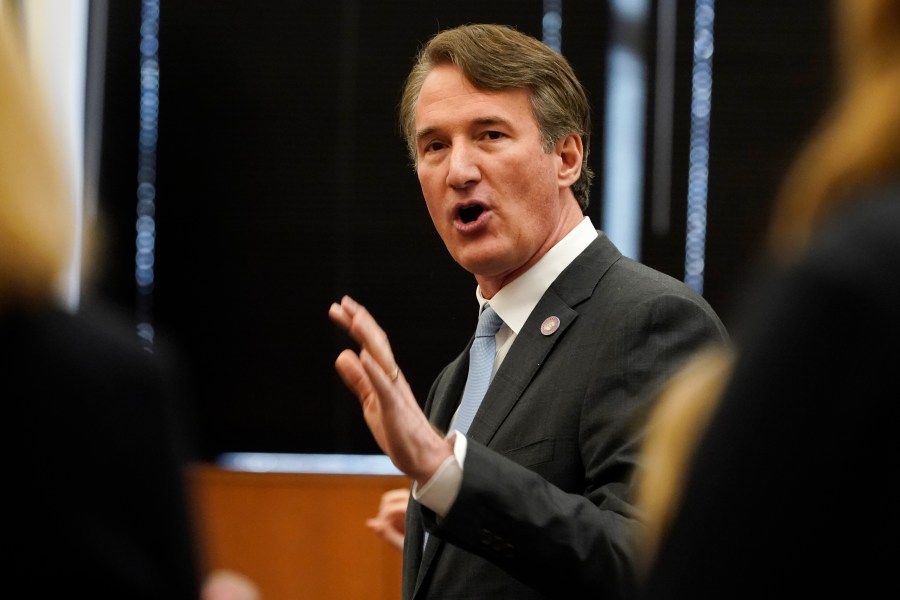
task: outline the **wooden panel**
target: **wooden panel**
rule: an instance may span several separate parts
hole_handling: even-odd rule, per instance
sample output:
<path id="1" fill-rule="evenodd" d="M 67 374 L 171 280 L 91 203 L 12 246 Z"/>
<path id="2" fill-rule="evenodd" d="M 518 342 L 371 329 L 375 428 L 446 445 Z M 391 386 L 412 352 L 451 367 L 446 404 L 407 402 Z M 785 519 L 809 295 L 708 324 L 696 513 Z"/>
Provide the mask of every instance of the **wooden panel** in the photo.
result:
<path id="1" fill-rule="evenodd" d="M 408 479 L 399 476 L 262 473 L 229 471 L 203 464 L 192 471 L 192 484 L 195 497 L 203 558 L 207 570 L 222 568 L 235 570 L 251 578 L 259 587 L 264 600 L 311 598 L 319 600 L 339 599 L 398 600 L 401 595 L 401 553 L 386 544 L 365 526 L 365 519 L 375 515 L 381 495 L 387 490 L 408 485 Z"/>

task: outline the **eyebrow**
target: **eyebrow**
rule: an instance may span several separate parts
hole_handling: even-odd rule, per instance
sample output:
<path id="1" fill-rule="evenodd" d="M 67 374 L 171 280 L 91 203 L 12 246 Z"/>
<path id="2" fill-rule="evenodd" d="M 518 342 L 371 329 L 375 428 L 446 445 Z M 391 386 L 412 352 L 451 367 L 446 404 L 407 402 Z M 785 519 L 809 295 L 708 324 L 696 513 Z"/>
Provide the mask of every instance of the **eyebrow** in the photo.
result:
<path id="1" fill-rule="evenodd" d="M 475 125 L 485 126 L 486 125 L 501 125 L 512 126 L 512 123 L 508 119 L 498 116 L 486 116 L 484 117 L 480 117 L 471 122 Z M 432 134 L 440 128 L 437 127 L 428 127 L 416 132 L 416 139 L 420 140 Z"/>

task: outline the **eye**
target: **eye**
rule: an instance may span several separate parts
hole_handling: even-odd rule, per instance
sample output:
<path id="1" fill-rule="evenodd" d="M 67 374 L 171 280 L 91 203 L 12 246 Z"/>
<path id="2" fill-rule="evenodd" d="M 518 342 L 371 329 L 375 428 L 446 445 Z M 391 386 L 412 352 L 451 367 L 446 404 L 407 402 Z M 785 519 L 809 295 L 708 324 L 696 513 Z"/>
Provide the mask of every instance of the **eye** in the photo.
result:
<path id="1" fill-rule="evenodd" d="M 423 153 L 436 152 L 446 148 L 446 144 L 440 141 L 435 141 L 427 142 L 423 147 Z"/>
<path id="2" fill-rule="evenodd" d="M 503 132 L 491 130 L 492 131 L 486 131 L 484 134 L 485 137 L 490 140 L 497 140 L 501 139 L 506 136 Z"/>

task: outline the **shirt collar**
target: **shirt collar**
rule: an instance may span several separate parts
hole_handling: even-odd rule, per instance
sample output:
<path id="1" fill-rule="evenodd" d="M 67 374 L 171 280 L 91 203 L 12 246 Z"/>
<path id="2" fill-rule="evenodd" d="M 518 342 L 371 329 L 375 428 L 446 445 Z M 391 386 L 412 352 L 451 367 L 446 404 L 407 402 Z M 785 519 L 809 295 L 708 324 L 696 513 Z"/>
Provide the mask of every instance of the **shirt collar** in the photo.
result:
<path id="1" fill-rule="evenodd" d="M 598 235 L 589 217 L 585 216 L 582 221 L 554 246 L 536 263 L 524 273 L 498 291 L 490 301 L 491 305 L 507 326 L 517 335 L 539 300 L 557 277 Z M 487 300 L 482 296 L 480 287 L 476 285 L 476 298 L 480 310 Z"/>

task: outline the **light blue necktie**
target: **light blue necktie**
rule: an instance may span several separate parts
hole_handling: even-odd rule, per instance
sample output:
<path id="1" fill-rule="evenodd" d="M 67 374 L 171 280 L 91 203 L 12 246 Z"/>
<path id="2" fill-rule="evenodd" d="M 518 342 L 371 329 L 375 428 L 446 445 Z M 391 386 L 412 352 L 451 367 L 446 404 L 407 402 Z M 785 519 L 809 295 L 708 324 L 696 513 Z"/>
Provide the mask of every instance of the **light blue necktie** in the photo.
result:
<path id="1" fill-rule="evenodd" d="M 491 381 L 496 351 L 496 345 L 495 336 L 503 322 L 489 304 L 485 304 L 477 325 L 473 343 L 470 349 L 469 368 L 466 384 L 453 428 L 465 434 L 471 424 Z M 423 549 L 429 538 L 429 533 L 425 530 L 423 544 Z"/>
<path id="2" fill-rule="evenodd" d="M 465 434 L 468 430 L 481 403 L 491 381 L 496 351 L 495 335 L 504 322 L 487 303 L 479 318 L 474 340 L 470 349 L 469 368 L 465 388 L 453 428 Z"/>

